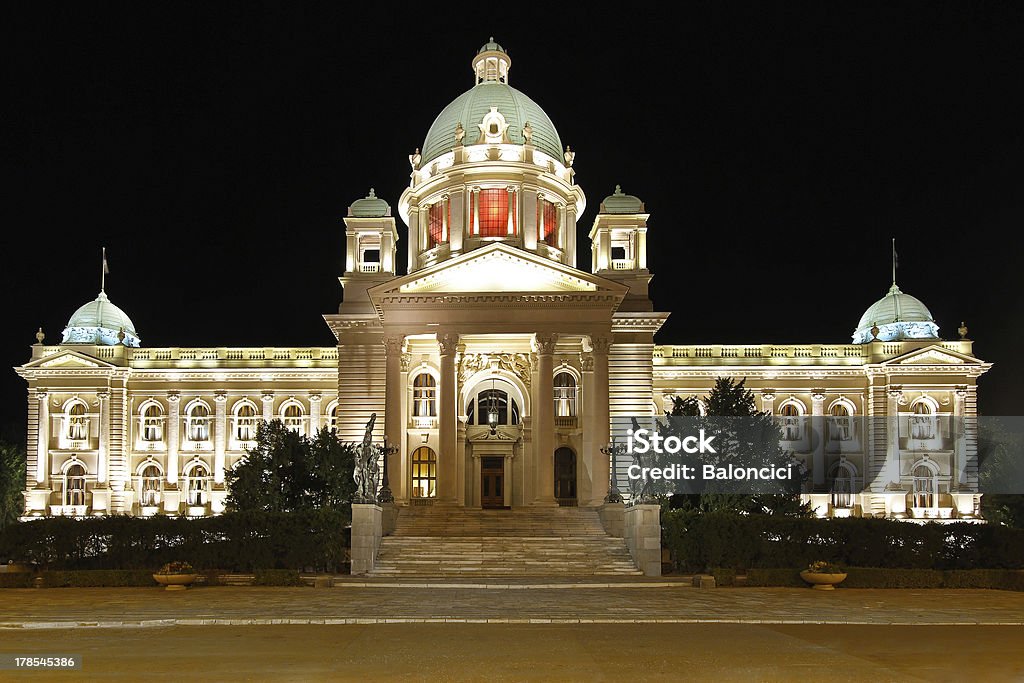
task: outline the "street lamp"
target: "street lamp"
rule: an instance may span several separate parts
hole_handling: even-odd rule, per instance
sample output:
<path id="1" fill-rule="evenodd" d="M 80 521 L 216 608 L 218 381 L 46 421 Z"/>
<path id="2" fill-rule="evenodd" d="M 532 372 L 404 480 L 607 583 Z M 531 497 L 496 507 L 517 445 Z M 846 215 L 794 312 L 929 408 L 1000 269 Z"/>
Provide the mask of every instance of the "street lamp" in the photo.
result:
<path id="1" fill-rule="evenodd" d="M 624 454 L 627 447 L 623 444 L 616 444 L 613 438 L 611 443 L 599 450 L 610 459 L 609 486 L 607 495 L 604 500 L 605 503 L 622 503 L 623 499 L 616 486 L 615 475 L 616 460 L 617 456 Z"/>

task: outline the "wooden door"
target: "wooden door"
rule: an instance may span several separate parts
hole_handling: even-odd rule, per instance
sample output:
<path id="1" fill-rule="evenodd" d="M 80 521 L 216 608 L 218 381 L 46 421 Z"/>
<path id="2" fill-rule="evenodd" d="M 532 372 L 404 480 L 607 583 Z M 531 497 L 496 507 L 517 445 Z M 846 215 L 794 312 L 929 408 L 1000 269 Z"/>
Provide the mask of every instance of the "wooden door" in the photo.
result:
<path id="1" fill-rule="evenodd" d="M 481 504 L 483 508 L 504 508 L 504 458 L 494 457 L 483 457 L 481 461 Z"/>

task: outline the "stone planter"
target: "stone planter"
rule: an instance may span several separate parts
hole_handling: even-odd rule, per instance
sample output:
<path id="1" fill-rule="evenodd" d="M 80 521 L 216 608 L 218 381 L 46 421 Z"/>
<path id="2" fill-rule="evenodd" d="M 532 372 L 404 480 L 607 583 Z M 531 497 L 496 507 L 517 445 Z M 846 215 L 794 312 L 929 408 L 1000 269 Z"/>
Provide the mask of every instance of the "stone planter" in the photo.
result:
<path id="1" fill-rule="evenodd" d="M 812 588 L 818 590 L 834 590 L 834 586 L 840 583 L 847 578 L 847 573 L 819 573 L 806 570 L 800 572 L 801 578 L 807 583 L 812 584 Z"/>
<path id="2" fill-rule="evenodd" d="M 156 573 L 152 576 L 157 582 L 166 587 L 165 590 L 174 591 L 186 590 L 190 584 L 194 583 L 197 578 L 197 574 L 162 574 Z"/>

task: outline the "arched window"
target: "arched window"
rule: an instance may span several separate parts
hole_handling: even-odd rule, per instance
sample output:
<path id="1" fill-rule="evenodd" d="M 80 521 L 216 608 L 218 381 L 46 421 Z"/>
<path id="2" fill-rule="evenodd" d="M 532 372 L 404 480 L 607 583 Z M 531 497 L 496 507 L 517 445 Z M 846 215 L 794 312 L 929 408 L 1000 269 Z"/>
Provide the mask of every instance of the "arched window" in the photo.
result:
<path id="1" fill-rule="evenodd" d="M 235 412 L 235 436 L 238 441 L 248 442 L 256 439 L 257 423 L 257 414 L 255 406 L 250 403 L 246 402 L 238 406 Z"/>
<path id="2" fill-rule="evenodd" d="M 514 425 L 519 423 L 519 411 L 515 400 L 510 398 L 507 392 L 497 389 L 486 389 L 477 395 L 476 403 L 479 408 L 475 423 L 473 419 L 474 406 L 470 405 L 470 423 L 481 425 Z"/>
<path id="3" fill-rule="evenodd" d="M 934 409 L 931 403 L 922 399 L 916 402 L 912 405 L 911 430 L 911 437 L 915 439 L 931 439 L 935 437 L 935 424 Z"/>
<path id="4" fill-rule="evenodd" d="M 796 403 L 790 402 L 781 406 L 780 413 L 782 417 L 783 439 L 789 441 L 797 441 L 801 439 L 801 420 L 802 414 Z"/>
<path id="5" fill-rule="evenodd" d="M 160 501 L 160 495 L 162 491 L 162 476 L 159 468 L 155 465 L 148 465 L 141 471 L 141 495 L 140 504 L 145 507 L 153 507 L 158 505 Z"/>
<path id="6" fill-rule="evenodd" d="M 479 227 L 478 235 L 482 237 L 508 237 L 510 216 L 509 211 L 509 193 L 506 188 L 499 189 L 483 189 L 473 195 L 478 197 L 479 205 L 478 211 Z"/>
<path id="7" fill-rule="evenodd" d="M 163 436 L 163 422 L 162 411 L 159 405 L 155 403 L 150 403 L 144 408 L 142 418 L 142 440 L 149 442 L 157 442 L 162 440 Z"/>
<path id="8" fill-rule="evenodd" d="M 413 413 L 414 417 L 436 417 L 437 413 L 437 405 L 436 400 L 437 396 L 436 379 L 430 374 L 425 372 L 416 376 L 414 380 L 413 399 Z"/>
<path id="9" fill-rule="evenodd" d="M 844 459 L 834 465 L 832 477 L 831 492 L 832 506 L 835 508 L 849 508 L 853 507 L 854 497 L 855 476 L 856 470 L 848 463 Z"/>
<path id="10" fill-rule="evenodd" d="M 845 403 L 837 402 L 830 407 L 830 435 L 832 440 L 841 441 L 849 441 L 852 437 L 852 427 L 849 408 Z"/>
<path id="11" fill-rule="evenodd" d="M 204 403 L 196 403 L 189 411 L 187 419 L 187 427 L 189 439 L 198 442 L 209 440 L 209 409 Z"/>
<path id="12" fill-rule="evenodd" d="M 329 416 L 329 427 L 330 431 L 336 433 L 338 428 L 339 412 L 339 404 L 334 404 L 330 411 Z"/>
<path id="13" fill-rule="evenodd" d="M 554 414 L 558 417 L 575 417 L 577 414 L 577 385 L 575 377 L 571 373 L 563 371 L 555 375 L 554 380 Z"/>
<path id="14" fill-rule="evenodd" d="M 69 466 L 66 470 L 64 476 L 64 487 L 63 504 L 66 506 L 83 506 L 86 504 L 85 499 L 86 487 L 85 478 L 86 472 L 83 465 L 76 463 Z"/>
<path id="15" fill-rule="evenodd" d="M 204 506 L 208 503 L 209 499 L 210 476 L 209 471 L 205 465 L 201 463 L 195 463 L 186 473 L 187 505 L 194 507 Z"/>
<path id="16" fill-rule="evenodd" d="M 88 419 L 86 413 L 86 405 L 80 401 L 76 401 L 69 406 L 67 412 L 67 436 L 69 440 L 76 441 L 85 440 L 89 438 L 88 429 Z"/>
<path id="17" fill-rule="evenodd" d="M 290 429 L 299 433 L 303 433 L 303 424 L 304 420 L 302 407 L 297 403 L 293 403 L 286 404 L 282 411 L 282 420 L 285 426 Z"/>
<path id="18" fill-rule="evenodd" d="M 419 498 L 433 498 L 436 494 L 436 480 L 437 458 L 433 450 L 425 446 L 421 446 L 414 451 L 412 457 L 412 496 Z"/>
<path id="19" fill-rule="evenodd" d="M 428 233 L 429 243 L 428 248 L 432 248 L 440 244 L 448 241 L 446 226 L 450 224 L 450 207 L 446 216 L 446 208 L 450 205 L 443 200 L 437 202 L 429 207 L 428 214 Z"/>
<path id="20" fill-rule="evenodd" d="M 936 473 L 929 467 L 921 463 L 913 469 L 913 507 L 925 508 L 934 506 L 937 486 L 937 480 Z"/>

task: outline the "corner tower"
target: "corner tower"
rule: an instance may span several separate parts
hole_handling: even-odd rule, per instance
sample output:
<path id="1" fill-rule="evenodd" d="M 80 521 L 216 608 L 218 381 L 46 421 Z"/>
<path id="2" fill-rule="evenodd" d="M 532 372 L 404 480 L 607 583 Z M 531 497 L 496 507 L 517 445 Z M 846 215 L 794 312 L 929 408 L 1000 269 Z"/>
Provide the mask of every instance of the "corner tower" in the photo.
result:
<path id="1" fill-rule="evenodd" d="M 476 84 L 449 104 L 432 123 L 422 146 L 410 158 L 412 180 L 398 202 L 398 213 L 409 228 L 409 273 L 496 242 L 502 242 L 569 266 L 576 267 L 576 222 L 587 204 L 583 191 L 574 183 L 573 152 L 565 148 L 550 118 L 533 100 L 508 84 L 511 57 L 493 38 L 478 51 L 471 63 Z"/>

